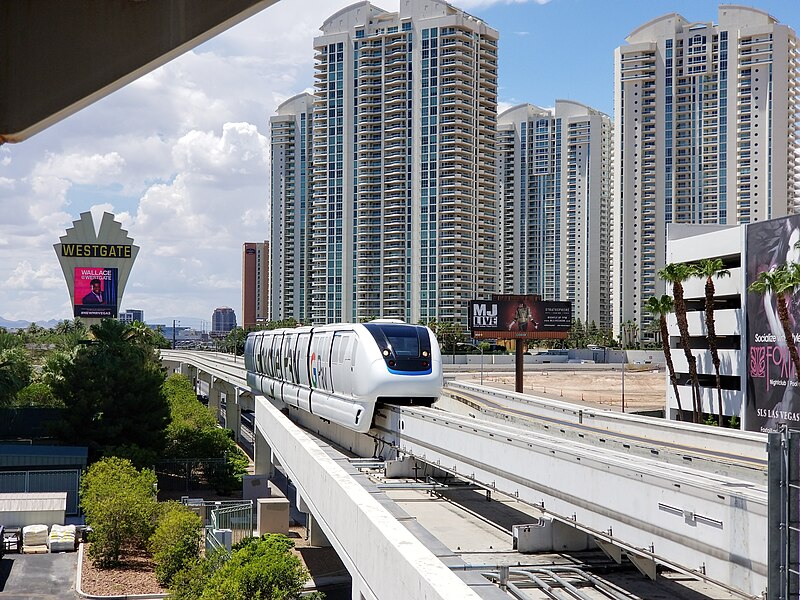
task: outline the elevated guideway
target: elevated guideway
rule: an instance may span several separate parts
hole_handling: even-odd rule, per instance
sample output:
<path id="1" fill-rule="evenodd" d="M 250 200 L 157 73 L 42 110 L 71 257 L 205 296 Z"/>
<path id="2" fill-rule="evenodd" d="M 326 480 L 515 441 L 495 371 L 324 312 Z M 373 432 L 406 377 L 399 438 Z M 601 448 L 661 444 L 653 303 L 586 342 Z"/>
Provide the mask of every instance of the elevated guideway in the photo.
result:
<path id="1" fill-rule="evenodd" d="M 610 556 L 620 560 L 625 554 L 644 572 L 654 576 L 658 564 L 706 578 L 754 598 L 766 588 L 766 558 L 767 494 L 758 477 L 738 477 L 720 468 L 696 468 L 701 463 L 724 465 L 744 456 L 745 468 L 759 473 L 765 445 L 757 436 L 639 417 L 527 397 L 500 398 L 510 394 L 489 388 L 469 391 L 487 395 L 483 400 L 455 401 L 452 394 L 469 395 L 465 386 L 448 386 L 440 403 L 458 413 L 433 409 L 384 407 L 377 411 L 375 426 L 365 437 L 332 425 L 301 411 L 290 411 L 291 419 L 359 456 L 373 456 L 377 447 L 386 459 L 414 459 L 453 473 L 486 489 L 504 492 L 540 509 L 554 519 L 590 533 Z M 267 444 L 298 486 L 303 499 L 353 575 L 354 586 L 362 585 L 364 598 L 486 597 L 483 590 L 461 583 L 463 595 L 449 596 L 450 590 L 437 590 L 427 578 L 439 579 L 439 568 L 415 567 L 420 556 L 430 557 L 405 543 L 406 538 L 368 508 L 362 493 L 348 483 L 350 476 L 337 470 L 324 458 L 322 449 L 264 398 L 255 397 L 257 467 L 260 439 Z M 246 378 L 241 360 L 188 351 L 164 351 L 166 364 L 181 370 L 190 365 L 241 386 Z M 416 580 L 433 595 L 393 595 L 390 588 L 384 588 L 386 575 L 368 566 L 379 551 L 388 573 L 396 562 L 403 565 L 404 578 Z M 664 448 L 693 458 L 665 460 Z M 365 554 L 364 543 L 374 550 Z"/>
<path id="2" fill-rule="evenodd" d="M 529 394 L 522 394 L 464 381 L 448 381 L 436 408 L 469 416 L 478 416 L 498 422 L 555 435 L 598 446 L 678 464 L 718 473 L 760 484 L 767 484 L 767 435 L 762 433 L 716 428 L 686 422 L 682 423 L 653 417 L 593 408 Z"/>

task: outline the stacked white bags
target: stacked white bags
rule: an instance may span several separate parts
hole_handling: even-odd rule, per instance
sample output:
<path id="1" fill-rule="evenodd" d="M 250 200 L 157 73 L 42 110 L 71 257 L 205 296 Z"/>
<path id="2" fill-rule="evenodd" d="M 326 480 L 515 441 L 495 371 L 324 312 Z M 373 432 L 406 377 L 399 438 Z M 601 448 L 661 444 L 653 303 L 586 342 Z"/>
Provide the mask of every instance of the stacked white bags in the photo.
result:
<path id="1" fill-rule="evenodd" d="M 48 527 L 45 525 L 30 525 L 23 527 L 22 533 L 23 549 L 38 546 L 45 546 L 47 542 L 48 532 Z"/>
<path id="2" fill-rule="evenodd" d="M 57 552 L 74 551 L 75 547 L 76 529 L 75 525 L 67 525 L 65 526 L 54 524 L 47 539 L 47 542 L 51 553 Z"/>

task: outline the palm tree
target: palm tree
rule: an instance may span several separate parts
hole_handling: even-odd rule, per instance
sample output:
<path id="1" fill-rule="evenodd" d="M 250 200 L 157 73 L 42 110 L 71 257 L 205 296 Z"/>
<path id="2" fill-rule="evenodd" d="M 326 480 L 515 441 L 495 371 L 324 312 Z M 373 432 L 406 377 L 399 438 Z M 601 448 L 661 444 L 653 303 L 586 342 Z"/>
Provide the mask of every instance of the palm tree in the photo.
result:
<path id="1" fill-rule="evenodd" d="M 791 266 L 784 264 L 769 271 L 762 271 L 754 282 L 748 287 L 748 291 L 764 295 L 770 294 L 775 296 L 778 310 L 778 316 L 783 330 L 784 336 L 795 370 L 795 377 L 800 377 L 800 357 L 792 333 L 789 313 L 786 301 L 785 294 L 800 284 L 800 266 L 793 263 Z"/>
<path id="2" fill-rule="evenodd" d="M 715 380 L 718 398 L 718 423 L 721 428 L 723 424 L 723 412 L 721 390 L 720 365 L 714 316 L 714 303 L 715 291 L 714 278 L 729 277 L 731 272 L 724 268 L 724 263 L 720 258 L 714 259 L 704 259 L 692 266 L 692 273 L 698 277 L 705 277 L 705 317 L 707 337 L 713 365 L 715 369 Z"/>
<path id="3" fill-rule="evenodd" d="M 691 276 L 691 269 L 686 263 L 669 263 L 657 273 L 661 279 L 672 284 L 675 312 L 682 346 L 688 365 L 693 393 L 693 422 L 699 422 L 701 407 L 700 389 L 697 371 L 696 358 L 691 351 L 688 330 L 687 314 L 682 283 Z"/>
<path id="4" fill-rule="evenodd" d="M 682 420 L 682 408 L 678 386 L 671 354 L 666 316 L 674 311 L 674 301 L 669 295 L 663 294 L 660 299 L 654 296 L 648 299 L 645 305 L 645 309 L 658 319 L 663 350 L 669 373 L 671 383 L 676 397 L 678 408 L 678 420 Z"/>

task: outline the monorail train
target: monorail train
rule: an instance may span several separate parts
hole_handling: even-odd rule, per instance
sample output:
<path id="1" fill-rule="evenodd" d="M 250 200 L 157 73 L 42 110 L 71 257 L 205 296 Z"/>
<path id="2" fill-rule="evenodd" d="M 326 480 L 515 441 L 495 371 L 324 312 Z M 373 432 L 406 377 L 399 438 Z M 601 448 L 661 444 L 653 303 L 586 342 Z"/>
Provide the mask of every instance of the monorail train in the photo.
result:
<path id="1" fill-rule="evenodd" d="M 267 396 L 359 432 L 366 432 L 371 428 L 376 403 L 429 406 L 438 398 L 442 384 L 441 350 L 433 333 L 427 327 L 407 324 L 399 320 L 379 319 L 363 324 L 338 324 L 252 332 L 247 336 L 244 353 L 249 387 Z"/>

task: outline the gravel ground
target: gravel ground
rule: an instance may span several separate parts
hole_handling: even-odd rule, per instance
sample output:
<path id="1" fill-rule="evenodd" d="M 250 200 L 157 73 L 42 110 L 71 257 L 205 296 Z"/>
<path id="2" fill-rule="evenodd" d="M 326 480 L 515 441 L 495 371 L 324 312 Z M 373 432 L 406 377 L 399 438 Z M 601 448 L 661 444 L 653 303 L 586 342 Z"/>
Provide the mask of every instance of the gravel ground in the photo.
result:
<path id="1" fill-rule="evenodd" d="M 165 589 L 160 587 L 153 571 L 153 564 L 149 557 L 141 553 L 126 553 L 123 564 L 119 568 L 109 569 L 99 569 L 94 566 L 87 553 L 90 544 L 85 544 L 83 556 L 81 589 L 84 593 L 92 595 L 114 595 L 135 594 L 168 593 Z"/>

